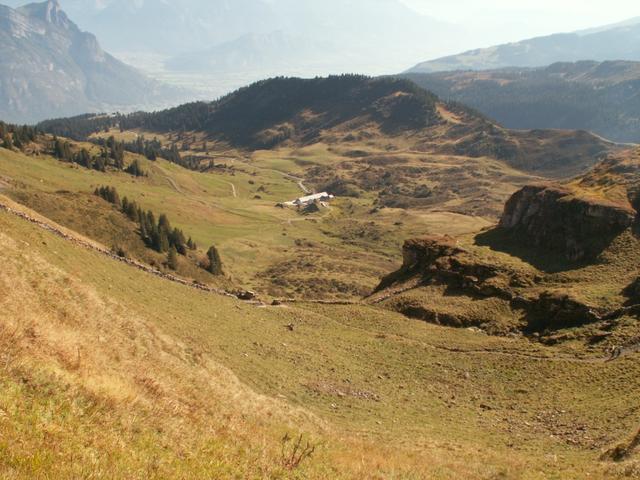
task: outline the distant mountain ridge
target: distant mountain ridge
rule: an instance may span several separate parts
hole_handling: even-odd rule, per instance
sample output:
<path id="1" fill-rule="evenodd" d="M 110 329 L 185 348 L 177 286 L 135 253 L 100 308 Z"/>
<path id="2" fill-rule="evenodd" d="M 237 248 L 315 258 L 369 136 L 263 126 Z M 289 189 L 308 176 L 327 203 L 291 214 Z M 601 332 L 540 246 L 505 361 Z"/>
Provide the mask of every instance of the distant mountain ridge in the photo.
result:
<path id="1" fill-rule="evenodd" d="M 409 73 L 404 76 L 442 97 L 464 103 L 490 117 L 509 128 L 520 129 L 550 128 L 563 129 L 578 129 L 592 131 L 611 140 L 624 143 L 640 143 L 640 62 L 613 61 L 601 62 L 584 61 L 575 63 L 558 63 L 542 68 L 508 68 L 495 70 L 446 72 L 429 74 Z"/>
<path id="2" fill-rule="evenodd" d="M 447 45 L 458 46 L 458 28 L 415 12 L 398 0 L 174 0 L 61 0 L 63 7 L 67 8 L 79 25 L 95 34 L 106 49 L 116 54 L 158 55 L 167 59 L 168 70 L 202 72 L 210 65 L 214 66 L 212 73 L 218 74 L 231 56 L 242 67 L 226 68 L 225 73 L 248 80 L 237 87 L 275 74 L 274 70 L 260 71 L 261 76 L 251 75 L 262 68 L 260 57 L 278 60 L 280 75 L 302 75 L 308 68 L 309 76 L 352 72 L 372 74 L 382 74 L 399 70 L 424 55 L 435 55 L 451 48 L 443 49 L 441 40 L 447 38 Z M 266 39 L 266 43 L 259 44 L 249 41 L 253 38 Z M 278 41 L 293 48 L 280 50 Z M 187 64 L 180 59 L 187 55 L 192 61 Z M 5 0 L 17 5 L 21 0 Z"/>
<path id="3" fill-rule="evenodd" d="M 163 95 L 169 95 L 170 91 L 150 80 L 134 69 L 117 60 L 102 49 L 94 35 L 82 31 L 72 22 L 61 8 L 57 0 L 49 0 L 41 3 L 34 3 L 15 9 L 0 4 L 0 43 L 2 47 L 0 58 L 0 119 L 12 122 L 32 122 L 57 116 L 154 103 L 159 104 Z"/>
<path id="4" fill-rule="evenodd" d="M 319 66 L 331 60 L 316 53 L 330 47 L 330 42 L 315 41 L 301 36 L 290 35 L 282 31 L 267 33 L 254 33 L 244 35 L 234 40 L 220 44 L 206 50 L 178 55 L 168 60 L 165 65 L 172 71 L 199 73 L 222 73 L 237 70 L 244 70 L 257 72 L 269 76 L 276 76 L 292 68 L 292 63 L 304 63 L 307 67 L 315 64 Z"/>
<path id="5" fill-rule="evenodd" d="M 412 73 L 429 73 L 458 70 L 484 70 L 508 67 L 542 67 L 558 62 L 573 62 L 585 60 L 601 61 L 614 60 L 640 61 L 640 17 L 625 22 L 579 32 L 555 34 L 487 48 L 472 50 L 462 53 L 419 63 L 407 72 Z"/>

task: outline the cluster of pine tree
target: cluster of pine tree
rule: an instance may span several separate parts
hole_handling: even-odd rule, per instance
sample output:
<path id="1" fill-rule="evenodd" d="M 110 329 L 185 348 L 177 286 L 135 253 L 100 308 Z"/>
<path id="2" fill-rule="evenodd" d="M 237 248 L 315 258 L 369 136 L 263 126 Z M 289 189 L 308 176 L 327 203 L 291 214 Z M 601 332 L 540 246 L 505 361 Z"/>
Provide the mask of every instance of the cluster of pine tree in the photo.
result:
<path id="1" fill-rule="evenodd" d="M 136 158 L 125 170 L 125 172 L 137 177 L 142 177 L 147 175 L 145 171 L 142 168 L 139 161 Z"/>
<path id="2" fill-rule="evenodd" d="M 118 193 L 115 187 L 101 186 L 95 190 L 94 194 L 100 197 L 106 201 L 118 207 L 118 208 L 122 208 L 122 204 Z"/>
<path id="3" fill-rule="evenodd" d="M 144 156 L 153 162 L 159 158 L 163 158 L 171 162 L 182 166 L 186 168 L 192 168 L 192 162 L 183 160 L 177 145 L 174 141 L 170 148 L 165 148 L 157 138 L 149 140 L 142 136 L 138 136 L 133 142 L 119 142 L 115 141 L 114 137 L 110 137 L 106 140 L 102 139 L 92 140 L 92 142 L 108 150 L 111 158 L 118 162 L 122 152 L 126 151 Z"/>
<path id="4" fill-rule="evenodd" d="M 36 140 L 39 133 L 34 127 L 26 126 L 27 125 L 20 126 L 8 124 L 0 121 L 0 147 L 7 149 L 14 149 L 23 150 L 25 145 Z"/>
<path id="5" fill-rule="evenodd" d="M 147 176 L 137 159 L 125 169 L 124 156 L 125 149 L 123 142 L 117 142 L 113 136 L 105 141 L 100 141 L 101 149 L 99 155 L 91 155 L 87 149 L 83 148 L 76 152 L 73 151 L 71 143 L 54 136 L 51 148 L 52 155 L 62 161 L 67 162 L 72 162 L 87 168 L 103 172 L 109 167 L 119 170 L 123 170 L 128 173 L 135 176 Z"/>
<path id="6" fill-rule="evenodd" d="M 138 224 L 140 236 L 148 247 L 158 252 L 167 254 L 167 265 L 173 270 L 178 269 L 178 255 L 186 256 L 189 250 L 193 251 L 197 250 L 197 246 L 190 236 L 187 240 L 183 231 L 177 228 L 172 228 L 168 218 L 164 213 L 157 217 L 151 210 L 145 211 L 134 201 L 130 201 L 125 197 L 121 198 L 115 187 L 101 186 L 94 191 L 95 195 L 114 205 L 131 220 Z M 220 256 L 214 245 L 207 251 L 207 262 L 203 265 L 206 270 L 215 275 L 222 275 L 223 271 Z"/>
<path id="7" fill-rule="evenodd" d="M 78 141 L 85 141 L 93 134 L 103 131 L 107 132 L 112 128 L 119 124 L 122 115 L 107 115 L 83 114 L 83 115 L 67 118 L 48 120 L 39 123 L 38 127 L 44 132 Z"/>
<path id="8" fill-rule="evenodd" d="M 132 142 L 125 142 L 124 145 L 125 150 L 136 154 L 143 155 L 148 159 L 154 161 L 160 156 L 160 152 L 162 149 L 161 143 L 155 138 L 152 140 L 148 140 L 143 136 L 139 136 Z"/>
<path id="9" fill-rule="evenodd" d="M 87 168 L 99 171 L 104 172 L 109 164 L 112 163 L 107 151 L 103 150 L 99 155 L 92 156 L 89 151 L 84 148 L 77 152 L 73 152 L 70 142 L 61 140 L 54 136 L 51 150 L 54 157 L 65 162 L 72 162 Z"/>
<path id="10" fill-rule="evenodd" d="M 188 249 L 195 249 L 195 245 L 191 239 L 187 240 L 183 232 L 177 228 L 172 228 L 169 219 L 165 214 L 161 214 L 156 223 L 156 218 L 151 211 L 144 212 L 140 211 L 138 215 L 141 236 L 149 248 L 151 248 L 160 253 L 168 253 L 172 248 L 182 255 L 186 255 Z"/>
<path id="11" fill-rule="evenodd" d="M 123 142 L 118 142 L 113 135 L 105 139 L 100 138 L 94 142 L 101 147 L 102 154 L 101 155 L 107 158 L 114 167 L 119 170 L 124 170 L 124 154 L 125 150 Z"/>

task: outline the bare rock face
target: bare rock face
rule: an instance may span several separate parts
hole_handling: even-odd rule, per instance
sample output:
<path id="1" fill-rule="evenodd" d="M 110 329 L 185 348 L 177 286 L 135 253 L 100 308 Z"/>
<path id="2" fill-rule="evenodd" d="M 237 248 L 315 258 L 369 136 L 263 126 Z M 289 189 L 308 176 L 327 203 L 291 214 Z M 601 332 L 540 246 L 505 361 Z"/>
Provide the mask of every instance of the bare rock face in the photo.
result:
<path id="1" fill-rule="evenodd" d="M 554 186 L 527 186 L 515 193 L 507 203 L 500 224 L 502 229 L 519 235 L 523 241 L 530 242 L 531 245 L 563 254 L 568 260 L 577 262 L 594 258 L 618 235 L 633 225 L 636 213 L 632 208 L 608 202 L 576 197 L 570 190 Z"/>

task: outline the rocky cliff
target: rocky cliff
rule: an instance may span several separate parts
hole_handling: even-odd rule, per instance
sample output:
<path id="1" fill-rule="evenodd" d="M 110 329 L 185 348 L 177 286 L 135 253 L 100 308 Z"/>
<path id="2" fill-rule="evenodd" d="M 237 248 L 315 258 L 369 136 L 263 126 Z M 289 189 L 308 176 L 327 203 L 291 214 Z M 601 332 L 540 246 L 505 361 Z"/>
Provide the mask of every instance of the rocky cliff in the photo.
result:
<path id="1" fill-rule="evenodd" d="M 525 187 L 514 194 L 507 203 L 499 227 L 504 230 L 517 235 L 523 240 L 534 246 L 562 254 L 570 261 L 580 261 L 594 258 L 617 236 L 633 224 L 636 213 L 630 206 L 617 204 L 604 200 L 596 200 L 586 197 L 580 197 L 567 188 L 554 186 L 539 185 Z"/>

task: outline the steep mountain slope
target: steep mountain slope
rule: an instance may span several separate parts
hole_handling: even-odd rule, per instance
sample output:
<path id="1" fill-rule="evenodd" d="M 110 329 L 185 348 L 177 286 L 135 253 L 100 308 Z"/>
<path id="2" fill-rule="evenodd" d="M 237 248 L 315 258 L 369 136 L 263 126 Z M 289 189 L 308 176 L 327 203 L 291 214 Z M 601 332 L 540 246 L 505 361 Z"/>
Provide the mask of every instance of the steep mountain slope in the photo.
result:
<path id="1" fill-rule="evenodd" d="M 586 31 L 535 38 L 514 43 L 479 49 L 420 63 L 408 71 L 414 73 L 426 73 L 457 70 L 482 70 L 509 67 L 540 67 L 559 62 L 572 62 L 584 60 L 604 61 L 609 60 L 619 60 L 640 61 L 640 19 L 634 19 L 629 22 Z"/>
<path id="2" fill-rule="evenodd" d="M 133 2 L 126 0 L 112 0 L 102 3 L 101 7 L 94 10 L 93 15 L 88 15 L 84 18 L 88 28 L 95 32 L 109 48 L 115 51 L 149 51 L 166 54 L 189 51 L 195 48 L 202 48 L 231 40 L 251 32 L 259 34 L 269 32 L 278 21 L 269 3 L 262 0 L 237 0 L 232 2 L 221 0 L 181 0 L 169 2 L 158 0 L 148 0 Z"/>
<path id="3" fill-rule="evenodd" d="M 347 72 L 382 74 L 405 68 L 423 55 L 439 55 L 455 47 L 457 28 L 416 13 L 397 0 L 306 1 L 276 0 L 176 0 L 169 2 L 162 0 L 107 0 L 93 1 L 63 0 L 63 7 L 68 7 L 83 28 L 95 33 L 107 50 L 121 54 L 137 53 L 142 59 L 158 55 L 160 60 L 169 59 L 164 72 L 168 78 L 188 72 L 215 74 L 224 78 L 211 78 L 212 82 L 231 83 L 236 88 L 276 74 L 313 76 Z M 263 54 L 267 58 L 278 59 L 278 71 L 260 61 Z M 271 42 L 260 44 L 249 40 L 255 38 L 272 38 Z M 278 49 L 282 44 L 274 40 L 279 35 L 290 48 Z M 193 62 L 181 62 L 182 55 L 188 55 Z M 226 60 L 231 53 L 235 61 L 232 65 Z M 384 40 L 380 34 L 381 27 L 385 30 Z M 447 47 L 440 41 L 447 38 Z"/>
<path id="4" fill-rule="evenodd" d="M 458 101 L 475 108 L 509 128 L 521 129 L 544 128 L 577 129 L 588 130 L 618 142 L 640 142 L 640 63 L 632 62 L 612 61 L 600 63 L 584 61 L 575 63 L 558 63 L 548 67 L 533 69 L 511 68 L 478 72 L 464 71 L 427 74 L 411 73 L 403 76 L 444 98 Z"/>
<path id="5" fill-rule="evenodd" d="M 4 47 L 0 60 L 0 118 L 8 121 L 23 122 L 32 122 L 55 116 L 107 109 L 116 109 L 120 106 L 143 105 L 159 101 L 160 94 L 171 94 L 130 67 L 122 63 L 103 51 L 93 35 L 80 31 L 61 9 L 57 0 L 49 0 L 42 3 L 35 3 L 16 9 L 0 5 L 0 41 Z"/>

